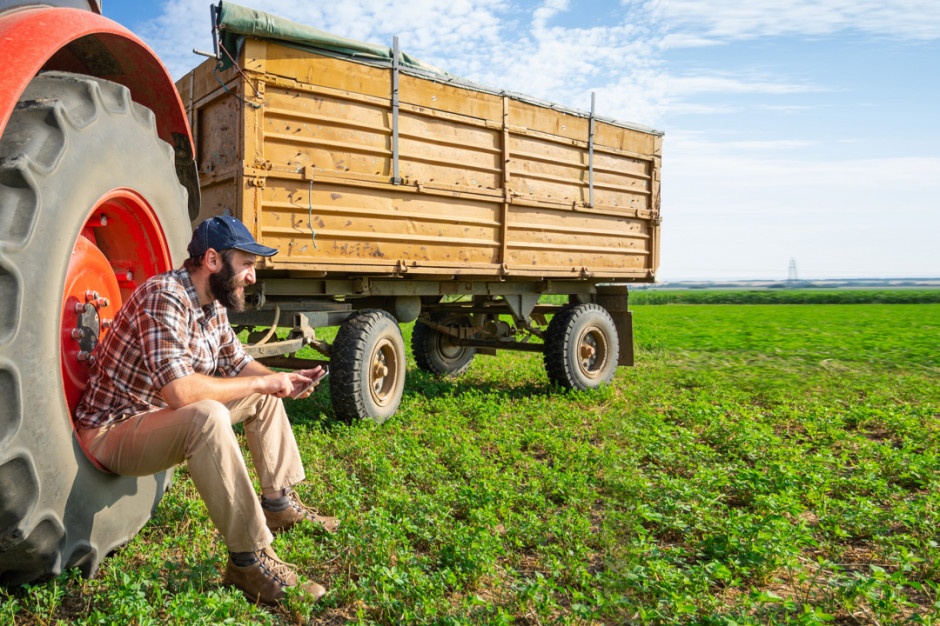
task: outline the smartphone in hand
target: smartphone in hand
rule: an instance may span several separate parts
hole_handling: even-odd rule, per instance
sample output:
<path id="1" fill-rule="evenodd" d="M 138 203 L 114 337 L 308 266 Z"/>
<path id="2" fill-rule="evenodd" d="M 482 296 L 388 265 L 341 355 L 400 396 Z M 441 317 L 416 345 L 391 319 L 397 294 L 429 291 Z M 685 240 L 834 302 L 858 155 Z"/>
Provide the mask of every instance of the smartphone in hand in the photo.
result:
<path id="1" fill-rule="evenodd" d="M 328 366 L 323 368 L 323 372 L 320 376 L 313 380 L 306 386 L 296 393 L 291 396 L 295 399 L 306 393 L 314 387 L 320 382 L 329 374 L 329 370 Z"/>

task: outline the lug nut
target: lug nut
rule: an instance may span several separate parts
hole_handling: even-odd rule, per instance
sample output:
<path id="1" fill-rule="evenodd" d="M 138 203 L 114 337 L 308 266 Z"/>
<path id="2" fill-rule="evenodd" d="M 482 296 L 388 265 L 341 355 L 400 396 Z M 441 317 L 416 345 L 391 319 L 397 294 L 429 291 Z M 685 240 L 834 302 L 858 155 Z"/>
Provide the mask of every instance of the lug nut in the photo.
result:
<path id="1" fill-rule="evenodd" d="M 109 318 L 102 318 L 100 321 L 101 328 L 106 329 L 110 328 L 112 326 L 113 320 Z"/>
<path id="2" fill-rule="evenodd" d="M 81 303 L 76 303 L 74 307 L 74 311 L 75 313 L 80 315 L 84 313 L 86 305 Z"/>
<path id="3" fill-rule="evenodd" d="M 99 308 L 105 308 L 109 306 L 110 304 L 108 298 L 101 297 L 103 298 L 96 298 L 95 305 Z"/>
<path id="4" fill-rule="evenodd" d="M 86 302 L 90 302 L 99 298 L 99 292 L 91 290 L 87 290 L 85 293 L 85 298 Z"/>
<path id="5" fill-rule="evenodd" d="M 94 358 L 89 351 L 82 351 L 78 352 L 77 359 L 80 361 L 88 361 L 89 363 L 93 362 Z"/>
<path id="6" fill-rule="evenodd" d="M 76 340 L 82 339 L 86 334 L 85 328 L 76 328 L 71 331 L 71 337 Z"/>

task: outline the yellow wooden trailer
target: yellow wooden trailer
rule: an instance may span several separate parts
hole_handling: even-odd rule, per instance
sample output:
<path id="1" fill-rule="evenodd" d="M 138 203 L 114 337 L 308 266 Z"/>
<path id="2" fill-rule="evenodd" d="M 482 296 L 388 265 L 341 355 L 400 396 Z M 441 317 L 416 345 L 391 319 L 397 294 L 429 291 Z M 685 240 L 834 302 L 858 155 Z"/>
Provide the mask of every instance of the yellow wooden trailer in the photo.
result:
<path id="1" fill-rule="evenodd" d="M 397 324 L 417 320 L 412 346 L 418 366 L 439 374 L 462 373 L 475 354 L 513 348 L 544 352 L 549 378 L 567 387 L 590 388 L 611 380 L 617 364 L 632 364 L 632 320 L 627 308 L 627 283 L 654 281 L 659 255 L 661 133 L 467 82 L 391 49 L 357 42 L 225 2 L 213 13 L 220 33 L 219 58 L 208 60 L 177 82 L 196 140 L 202 202 L 194 223 L 213 215 L 232 214 L 244 222 L 260 243 L 280 249 L 278 256 L 261 260 L 252 309 L 232 319 L 249 326 L 293 327 L 290 343 L 269 341 L 250 346 L 253 353 L 289 366 L 281 356 L 308 344 L 331 357 L 333 408 L 339 416 L 384 419 L 396 410 L 404 382 L 404 350 Z M 315 339 L 315 327 L 342 325 L 332 346 Z M 565 294 L 570 302 L 566 307 L 537 304 L 542 295 Z M 545 343 L 526 343 L 531 335 Z"/>

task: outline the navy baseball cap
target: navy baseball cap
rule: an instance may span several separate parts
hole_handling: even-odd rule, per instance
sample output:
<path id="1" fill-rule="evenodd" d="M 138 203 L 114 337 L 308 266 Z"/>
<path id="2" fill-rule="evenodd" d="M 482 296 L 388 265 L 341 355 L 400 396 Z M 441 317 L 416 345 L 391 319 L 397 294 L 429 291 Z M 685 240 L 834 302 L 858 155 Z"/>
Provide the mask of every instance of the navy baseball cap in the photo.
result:
<path id="1" fill-rule="evenodd" d="M 216 216 L 207 219 L 198 225 L 193 234 L 188 250 L 190 256 L 194 258 L 203 256 L 210 248 L 219 251 L 232 248 L 260 256 L 269 257 L 279 253 L 276 248 L 261 245 L 257 243 L 246 226 L 239 220 L 231 216 Z"/>

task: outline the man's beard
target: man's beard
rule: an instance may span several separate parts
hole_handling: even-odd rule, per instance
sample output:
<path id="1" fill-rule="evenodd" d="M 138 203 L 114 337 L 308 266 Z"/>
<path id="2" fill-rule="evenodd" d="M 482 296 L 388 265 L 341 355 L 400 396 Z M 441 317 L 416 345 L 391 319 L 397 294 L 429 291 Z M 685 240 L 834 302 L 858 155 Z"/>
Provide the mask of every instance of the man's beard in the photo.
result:
<path id="1" fill-rule="evenodd" d="M 209 285 L 212 296 L 216 299 L 225 307 L 236 312 L 241 312 L 245 310 L 245 300 L 244 291 L 239 291 L 239 287 L 243 287 L 245 284 L 237 279 L 235 271 L 230 262 L 225 261 L 222 270 L 209 276 Z"/>

